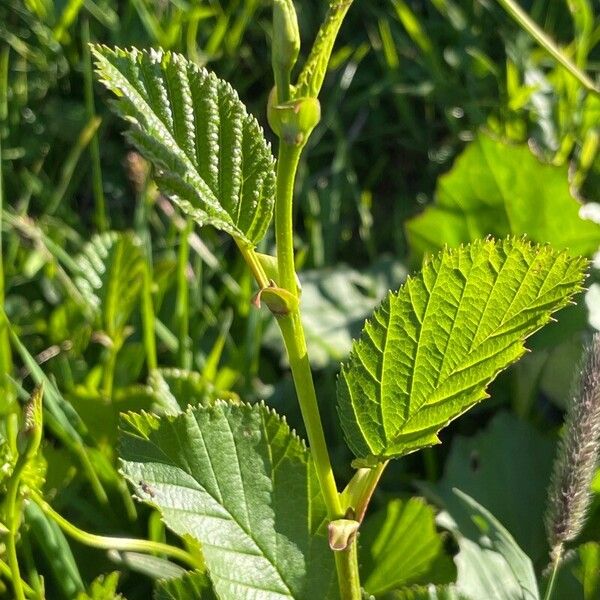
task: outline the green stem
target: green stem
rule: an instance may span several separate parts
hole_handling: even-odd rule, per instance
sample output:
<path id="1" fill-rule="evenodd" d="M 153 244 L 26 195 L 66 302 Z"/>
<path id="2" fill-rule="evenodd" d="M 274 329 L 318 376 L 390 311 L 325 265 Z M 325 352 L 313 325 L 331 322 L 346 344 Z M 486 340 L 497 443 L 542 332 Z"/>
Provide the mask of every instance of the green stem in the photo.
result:
<path id="1" fill-rule="evenodd" d="M 277 318 L 287 352 L 295 388 L 307 433 L 309 445 L 315 468 L 330 520 L 342 518 L 344 514 L 333 472 L 320 416 L 312 374 L 308 357 L 305 336 L 299 310 L 295 310 Z M 280 140 L 277 176 L 275 218 L 279 285 L 295 296 L 298 294 L 294 261 L 293 234 L 293 197 L 295 177 L 302 147 L 289 145 L 285 141 Z M 360 592 L 356 544 L 354 541 L 345 551 L 335 553 L 336 565 L 341 596 L 345 600 L 360 600 Z"/>
<path id="2" fill-rule="evenodd" d="M 3 253 L 2 226 L 3 228 L 2 218 L 4 202 L 2 159 L 2 139 L 4 126 L 7 116 L 8 68 L 9 50 L 9 46 L 4 46 L 0 55 L 0 375 L 0 388 L 7 396 L 9 401 L 8 404 L 12 404 L 12 398 L 8 390 L 9 385 L 7 380 L 7 376 L 12 370 L 12 357 L 9 338 L 7 318 L 4 311 L 5 287 Z"/>
<path id="3" fill-rule="evenodd" d="M 96 116 L 90 119 L 80 133 L 67 156 L 62 166 L 59 181 L 52 194 L 48 202 L 46 209 L 46 213 L 51 215 L 54 214 L 60 205 L 67 191 L 77 167 L 82 153 L 94 137 L 101 122 L 100 118 Z"/>
<path id="4" fill-rule="evenodd" d="M 277 257 L 279 280 L 278 285 L 293 294 L 297 295 L 294 259 L 293 226 L 293 198 L 295 178 L 302 147 L 288 144 L 284 141 L 280 139 L 277 172 L 275 218 Z"/>
<path id="5" fill-rule="evenodd" d="M 269 286 L 269 280 L 253 248 L 245 245 L 244 243 L 235 238 L 236 243 L 245 261 L 252 272 L 252 273 L 255 278 L 260 289 L 263 289 Z"/>
<path id="6" fill-rule="evenodd" d="M 180 233 L 179 246 L 177 265 L 177 285 L 176 308 L 176 318 L 179 336 L 179 367 L 188 371 L 192 365 L 191 342 L 189 336 L 189 289 L 187 275 L 187 271 L 189 256 L 189 239 L 192 232 L 194 223 L 189 217 L 184 228 Z"/>
<path id="7" fill-rule="evenodd" d="M 155 333 L 155 315 L 152 294 L 152 276 L 150 263 L 146 261 L 144 266 L 142 296 L 142 313 L 143 335 L 148 371 L 156 370 L 158 366 Z"/>
<path id="8" fill-rule="evenodd" d="M 551 575 L 546 590 L 544 597 L 544 600 L 551 600 L 553 593 L 561 561 L 562 553 L 562 546 L 552 552 L 553 558 L 553 563 Z"/>
<path id="9" fill-rule="evenodd" d="M 20 572 L 16 547 L 16 539 L 19 526 L 20 514 L 17 503 L 21 474 L 27 462 L 23 457 L 19 457 L 15 465 L 14 470 L 7 485 L 6 498 L 6 506 L 5 510 L 8 529 L 9 530 L 6 536 L 6 549 L 8 564 L 11 571 L 11 579 L 14 591 L 15 600 L 25 600 L 25 594 Z"/>
<path id="10" fill-rule="evenodd" d="M 40 595 L 36 593 L 36 591 L 24 581 L 22 579 L 22 585 L 27 596 L 33 598 L 40 598 Z M 0 560 L 0 573 L 8 578 L 12 578 L 12 573 L 10 567 L 4 561 Z"/>
<path id="11" fill-rule="evenodd" d="M 300 314 L 297 310 L 287 315 L 281 316 L 277 319 L 288 355 L 291 370 L 302 415 L 306 428 L 310 449 L 330 520 L 338 519 L 344 516 L 337 487 L 335 481 L 320 417 L 316 395 L 306 347 L 304 333 L 300 318 Z"/>
<path id="12" fill-rule="evenodd" d="M 161 554 L 180 561 L 194 569 L 202 568 L 201 564 L 190 554 L 183 549 L 163 543 L 141 539 L 102 536 L 89 533 L 78 528 L 59 514 L 35 491 L 29 491 L 30 497 L 41 509 L 47 516 L 57 523 L 60 528 L 68 535 L 81 543 L 91 547 L 107 550 L 138 552 L 153 554 Z"/>
<path id="13" fill-rule="evenodd" d="M 334 552 L 339 584 L 340 596 L 342 600 L 361 600 L 361 595 L 359 574 L 358 567 L 357 544 L 356 537 L 348 546 L 345 550 Z"/>
<path id="14" fill-rule="evenodd" d="M 90 153 L 92 172 L 92 186 L 95 204 L 95 223 L 100 232 L 108 230 L 108 221 L 106 213 L 106 204 L 103 189 L 99 142 L 97 130 L 90 141 L 89 149 Z M 84 94 L 86 111 L 88 119 L 90 120 L 96 117 L 93 89 L 93 73 L 90 48 L 90 43 L 89 20 L 87 16 L 83 16 L 81 24 L 81 32 L 83 51 Z"/>
<path id="15" fill-rule="evenodd" d="M 112 399 L 113 392 L 114 376 L 116 365 L 117 356 L 120 348 L 120 342 L 117 347 L 116 341 L 112 339 L 112 345 L 107 349 L 108 357 L 104 366 L 103 373 L 102 393 L 106 397 Z"/>
<path id="16" fill-rule="evenodd" d="M 553 57 L 574 77 L 589 91 L 594 93 L 600 95 L 600 90 L 589 77 L 589 76 L 575 65 L 560 49 L 554 42 L 529 16 L 514 0 L 498 0 L 498 2 L 513 19 L 526 31 Z"/>

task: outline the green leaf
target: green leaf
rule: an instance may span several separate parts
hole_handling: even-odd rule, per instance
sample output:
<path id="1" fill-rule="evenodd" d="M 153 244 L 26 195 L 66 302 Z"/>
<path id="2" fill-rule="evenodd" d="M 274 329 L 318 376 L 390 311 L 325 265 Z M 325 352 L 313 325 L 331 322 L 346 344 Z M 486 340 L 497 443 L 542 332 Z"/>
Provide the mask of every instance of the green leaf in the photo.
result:
<path id="1" fill-rule="evenodd" d="M 368 593 L 378 596 L 384 593 L 412 583 L 429 583 L 436 574 L 432 572 L 432 566 L 442 555 L 442 538 L 436 531 L 434 510 L 419 498 L 412 498 L 406 501 L 393 500 L 382 510 L 370 516 L 361 528 L 360 542 L 361 574 L 363 586 Z"/>
<path id="2" fill-rule="evenodd" d="M 210 587 L 210 583 L 205 574 L 198 571 L 193 572 L 188 572 L 177 578 L 162 580 L 158 582 L 154 592 L 154 600 L 212 600 L 216 598 Z"/>
<path id="3" fill-rule="evenodd" d="M 456 590 L 455 586 L 437 586 L 430 585 L 426 586 L 415 586 L 395 591 L 385 596 L 385 600 L 475 600 L 461 594 Z"/>
<path id="4" fill-rule="evenodd" d="M 80 272 L 76 279 L 76 284 L 88 302 L 99 316 L 103 330 L 113 341 L 119 337 L 139 299 L 146 267 L 140 240 L 132 233 L 109 232 L 93 236 L 76 258 Z"/>
<path id="5" fill-rule="evenodd" d="M 185 569 L 175 563 L 160 557 L 138 552 L 121 552 L 114 550 L 110 552 L 110 559 L 120 566 L 156 580 L 175 579 L 182 576 L 186 573 Z"/>
<path id="6" fill-rule="evenodd" d="M 549 555 L 543 519 L 532 519 L 531 515 L 543 515 L 547 501 L 547 489 L 554 457 L 555 445 L 552 439 L 539 433 L 532 425 L 507 413 L 499 413 L 490 423 L 486 429 L 469 438 L 458 436 L 453 439 L 451 451 L 446 463 L 443 477 L 435 486 L 436 494 L 445 500 L 453 496 L 452 488 L 457 488 L 468 494 L 485 507 L 512 532 L 517 543 L 535 563 L 544 563 Z M 519 460 L 507 460 L 507 457 L 519 457 Z"/>
<path id="7" fill-rule="evenodd" d="M 177 414 L 185 410 L 188 405 L 199 405 L 206 406 L 213 403 L 215 399 L 210 393 L 210 386 L 202 376 L 196 372 L 172 368 L 154 370 L 149 377 L 149 384 L 155 392 L 164 411 L 170 414 Z"/>
<path id="8" fill-rule="evenodd" d="M 594 542 L 590 542 L 578 547 L 578 553 L 582 564 L 581 573 L 581 579 L 583 580 L 584 596 L 584 600 L 591 600 L 600 597 L 600 544 Z"/>
<path id="9" fill-rule="evenodd" d="M 25 504 L 24 513 L 29 538 L 33 543 L 34 551 L 37 558 L 44 557 L 47 567 L 46 580 L 56 586 L 58 593 L 68 598 L 77 598 L 84 590 L 84 586 L 78 566 L 70 546 L 62 531 L 54 521 L 50 520 L 35 502 L 29 502 Z"/>
<path id="10" fill-rule="evenodd" d="M 81 593 L 77 596 L 77 600 L 118 600 L 123 598 L 121 594 L 116 593 L 119 581 L 120 573 L 115 571 L 109 574 L 98 576 L 92 583 L 89 590 L 89 593 Z"/>
<path id="11" fill-rule="evenodd" d="M 337 598 L 333 557 L 328 547 L 325 526 L 326 512 L 309 452 L 284 421 L 263 405 L 232 405 L 220 402 L 210 407 L 190 407 L 185 413 L 160 418 L 146 413 L 127 415 L 124 419 L 121 453 L 124 473 L 134 487 L 138 496 L 159 509 L 167 526 L 179 535 L 189 534 L 201 543 L 204 557 L 217 595 L 222 599 L 242 600 L 259 597 L 263 600 Z"/>
<path id="12" fill-rule="evenodd" d="M 201 225 L 207 223 L 225 231 L 245 243 L 254 245 L 263 238 L 272 216 L 275 184 L 274 160 L 261 128 L 254 117 L 250 116 L 230 85 L 178 54 L 153 50 L 148 51 L 112 49 L 102 46 L 93 46 L 97 72 L 101 81 L 117 95 L 116 109 L 129 123 L 127 137 L 157 168 L 156 178 L 160 189 L 177 203 L 183 211 Z"/>
<path id="13" fill-rule="evenodd" d="M 546 247 L 532 246 L 521 240 L 508 239 L 501 241 L 484 240 L 456 250 L 446 250 L 424 264 L 422 272 L 407 281 L 397 293 L 390 293 L 367 323 L 338 379 L 338 409 L 347 441 L 357 457 L 367 464 L 400 456 L 439 442 L 437 432 L 486 396 L 486 388 L 496 375 L 524 353 L 524 339 L 550 320 L 551 313 L 567 304 L 571 296 L 581 288 L 586 261 Z"/>
<path id="14" fill-rule="evenodd" d="M 510 534 L 492 514 L 469 496 L 454 488 L 454 495 L 446 506 L 448 512 L 441 514 L 438 520 L 439 524 L 452 532 L 458 543 L 460 550 L 455 559 L 458 572 L 456 587 L 459 593 L 472 600 L 540 600 L 534 569 L 530 559 L 519 547 Z"/>
<path id="15" fill-rule="evenodd" d="M 574 254 L 592 255 L 600 244 L 600 226 L 579 216 L 581 204 L 571 193 L 567 164 L 558 166 L 541 163 L 526 145 L 510 145 L 480 134 L 458 158 L 452 170 L 439 179 L 435 196 L 435 203 L 407 223 L 407 235 L 412 252 L 419 258 L 425 254 L 437 251 L 447 245 L 452 247 L 490 235 L 501 237 L 508 235 L 526 235 L 537 243 L 549 243 L 558 249 L 568 249 Z"/>

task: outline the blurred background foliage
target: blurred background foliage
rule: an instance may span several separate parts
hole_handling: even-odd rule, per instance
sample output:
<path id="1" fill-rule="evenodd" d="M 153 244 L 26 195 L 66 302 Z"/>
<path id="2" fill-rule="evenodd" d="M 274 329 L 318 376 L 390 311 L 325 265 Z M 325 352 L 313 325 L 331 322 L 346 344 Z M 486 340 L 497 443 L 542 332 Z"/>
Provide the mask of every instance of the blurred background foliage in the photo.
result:
<path id="1" fill-rule="evenodd" d="M 1 296 L 7 318 L 0 326 L 1 401 L 5 464 L 11 465 L 10 437 L 22 401 L 36 382 L 45 381 L 46 434 L 38 484 L 57 511 L 88 530 L 162 539 L 167 535 L 155 514 L 134 504 L 118 471 L 116 443 L 119 411 L 144 408 L 158 410 L 174 397 L 206 402 L 215 397 L 265 399 L 303 430 L 281 346 L 268 313 L 251 309 L 254 285 L 231 240 L 209 229 L 196 230 L 155 188 L 148 165 L 123 141 L 122 124 L 107 110 L 107 95 L 94 83 L 88 41 L 120 46 L 161 47 L 180 52 L 229 81 L 266 129 L 266 100 L 272 84 L 270 58 L 271 14 L 267 0 L 0 0 L 0 134 L 3 199 Z M 343 481 L 350 477 L 350 458 L 334 415 L 335 375 L 363 321 L 389 288 L 395 289 L 428 251 L 487 235 L 521 235 L 586 254 L 591 260 L 600 243 L 600 158 L 600 97 L 586 92 L 491 0 L 356 0 L 342 29 L 322 95 L 323 118 L 312 137 L 297 180 L 296 225 L 307 335 L 335 467 Z M 517 478 L 536 490 L 535 506 L 542 505 L 554 444 L 582 343 L 600 323 L 600 287 L 593 268 L 588 293 L 529 343 L 534 351 L 493 384 L 492 398 L 443 433 L 443 445 L 394 464 L 385 477 L 373 510 L 409 509 L 385 503 L 391 495 L 414 495 L 417 479 L 442 492 L 460 486 L 495 514 L 542 570 L 547 560 L 540 507 L 511 513 Z M 120 590 L 130 599 L 149 597 L 148 565 L 67 542 L 54 523 L 32 509 L 24 515 L 23 554 L 33 576 L 44 576 L 48 598 L 77 597 L 97 575 L 116 569 L 124 571 Z M 521 5 L 593 79 L 600 69 L 600 18 L 592 0 L 531 0 Z M 305 53 L 326 10 L 322 0 L 296 1 Z M 520 455 L 534 461 L 527 444 L 537 435 L 539 462 L 499 477 L 502 465 Z M 429 571 L 419 572 L 409 583 L 430 581 L 432 569 L 448 571 L 434 552 Z M 598 540 L 600 512 L 594 509 L 585 540 Z M 261 251 L 272 251 L 272 238 L 266 238 Z M 446 537 L 446 553 L 456 551 Z"/>

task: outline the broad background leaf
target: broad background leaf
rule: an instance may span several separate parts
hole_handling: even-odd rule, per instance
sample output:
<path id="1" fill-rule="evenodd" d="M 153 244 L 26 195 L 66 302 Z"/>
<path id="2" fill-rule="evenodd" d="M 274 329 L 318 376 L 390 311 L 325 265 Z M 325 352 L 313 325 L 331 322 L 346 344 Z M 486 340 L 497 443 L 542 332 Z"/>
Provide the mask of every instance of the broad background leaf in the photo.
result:
<path id="1" fill-rule="evenodd" d="M 360 549 L 360 561 L 362 585 L 368 593 L 379 597 L 386 592 L 417 583 L 445 583 L 453 581 L 455 573 L 450 559 L 443 554 L 443 539 L 436 530 L 434 509 L 419 498 L 411 498 L 405 501 L 398 499 L 392 500 L 383 509 L 369 516 L 362 526 L 359 539 Z"/>
<path id="2" fill-rule="evenodd" d="M 366 462 L 400 456 L 438 442 L 437 431 L 486 396 L 486 388 L 496 375 L 524 353 L 524 339 L 550 320 L 551 313 L 565 305 L 581 287 L 586 261 L 549 248 L 533 246 L 522 240 L 507 239 L 500 241 L 484 240 L 456 250 L 446 250 L 424 264 L 422 272 L 407 281 L 397 293 L 390 293 L 367 323 L 338 379 L 338 409 L 347 441 L 356 456 Z"/>
<path id="3" fill-rule="evenodd" d="M 446 511 L 438 515 L 438 524 L 452 532 L 461 550 L 454 558 L 458 572 L 456 587 L 458 592 L 471 600 L 539 600 L 539 593 L 535 573 L 530 559 L 520 548 L 506 529 L 487 509 L 456 488 L 451 496 L 444 504 Z"/>
<path id="4" fill-rule="evenodd" d="M 217 595 L 223 599 L 240 600 L 260 597 L 265 600 L 291 598 L 301 600 L 337 598 L 337 587 L 332 556 L 325 535 L 325 511 L 309 452 L 281 418 L 262 405 L 231 405 L 220 402 L 211 407 L 194 407 L 179 415 L 159 418 L 149 414 L 130 414 L 125 417 L 121 452 L 124 473 L 134 487 L 138 496 L 159 509 L 167 526 L 180 535 L 189 534 L 201 543 L 204 556 Z"/>
<path id="5" fill-rule="evenodd" d="M 489 424 L 486 429 L 469 438 L 458 436 L 454 438 L 442 479 L 434 486 L 437 495 L 445 501 L 454 497 L 452 489 L 457 488 L 466 493 L 490 511 L 514 536 L 517 543 L 535 563 L 542 567 L 547 564 L 548 550 L 543 520 L 547 497 L 547 489 L 554 457 L 555 444 L 552 439 L 539 433 L 531 424 L 508 413 L 499 413 Z M 508 458 L 518 456 L 518 460 Z"/>
<path id="6" fill-rule="evenodd" d="M 112 49 L 102 46 L 93 46 L 99 80 L 117 95 L 116 109 L 129 123 L 128 138 L 157 168 L 156 178 L 160 189 L 201 225 L 207 223 L 225 231 L 247 244 L 256 244 L 264 236 L 272 215 L 275 183 L 274 160 L 261 128 L 255 118 L 249 115 L 231 86 L 178 54 L 153 50 L 148 51 Z"/>
<path id="7" fill-rule="evenodd" d="M 434 204 L 426 208 L 424 212 L 408 222 L 406 228 L 411 250 L 416 257 L 439 250 L 446 245 L 454 246 L 490 235 L 498 237 L 525 234 L 538 243 L 551 243 L 556 249 L 568 249 L 575 254 L 591 255 L 600 246 L 600 225 L 579 217 L 581 203 L 571 194 L 567 164 L 558 166 L 542 163 L 531 151 L 527 145 L 514 145 L 495 140 L 484 134 L 480 134 L 458 158 L 453 168 L 438 180 Z"/>

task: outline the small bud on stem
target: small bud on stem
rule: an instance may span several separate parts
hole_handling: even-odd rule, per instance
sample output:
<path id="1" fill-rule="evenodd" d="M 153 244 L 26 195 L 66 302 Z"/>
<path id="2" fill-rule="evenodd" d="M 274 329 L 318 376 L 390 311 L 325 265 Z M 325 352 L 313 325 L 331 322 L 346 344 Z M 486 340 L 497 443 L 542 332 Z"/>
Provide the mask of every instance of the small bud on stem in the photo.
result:
<path id="1" fill-rule="evenodd" d="M 289 100 L 289 92 L 291 73 L 299 55 L 300 47 L 300 37 L 297 18 L 293 0 L 273 0 L 273 29 L 272 64 L 275 80 L 279 95 L 278 102 L 284 102 Z"/>

